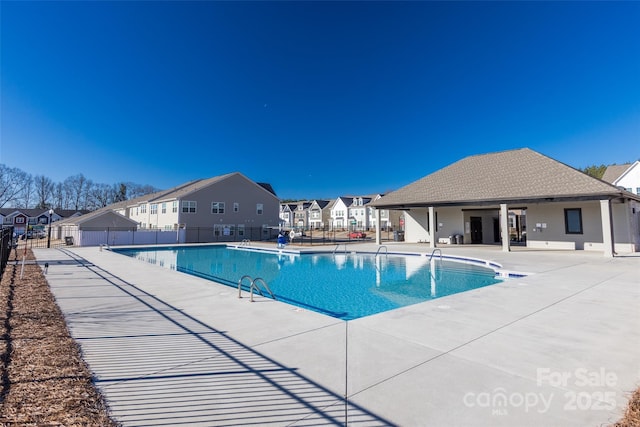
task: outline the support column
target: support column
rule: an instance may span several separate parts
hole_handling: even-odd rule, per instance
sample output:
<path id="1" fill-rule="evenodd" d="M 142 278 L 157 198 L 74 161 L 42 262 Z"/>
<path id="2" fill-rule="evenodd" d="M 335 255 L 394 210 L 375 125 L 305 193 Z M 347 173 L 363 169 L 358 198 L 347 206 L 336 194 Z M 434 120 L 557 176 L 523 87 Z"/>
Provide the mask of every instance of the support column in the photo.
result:
<path id="1" fill-rule="evenodd" d="M 508 209 L 507 204 L 500 204 L 500 221 L 502 244 L 502 252 L 510 252 L 510 240 L 508 224 Z"/>
<path id="2" fill-rule="evenodd" d="M 609 199 L 605 200 L 600 200 L 600 205 L 602 225 L 602 229 L 604 252 L 604 257 L 613 257 L 615 253 L 614 245 L 613 232 L 612 233 L 613 227 L 611 211 L 611 203 Z"/>
<path id="3" fill-rule="evenodd" d="M 428 211 L 429 230 L 431 235 L 430 238 L 430 248 L 435 248 L 436 246 L 436 229 L 435 214 L 435 210 L 433 206 L 429 206 Z"/>
<path id="4" fill-rule="evenodd" d="M 376 244 L 379 245 L 381 244 L 381 231 L 380 222 L 381 218 L 380 209 L 375 208 L 377 209 L 374 209 L 375 213 L 376 231 L 375 230 L 376 240 Z"/>

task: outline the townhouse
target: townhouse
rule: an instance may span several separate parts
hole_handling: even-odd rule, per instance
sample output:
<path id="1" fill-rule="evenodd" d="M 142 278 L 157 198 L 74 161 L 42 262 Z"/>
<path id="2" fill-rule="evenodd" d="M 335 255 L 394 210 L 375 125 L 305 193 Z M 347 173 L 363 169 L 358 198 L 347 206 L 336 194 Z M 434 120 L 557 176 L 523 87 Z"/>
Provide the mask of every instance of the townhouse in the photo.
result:
<path id="1" fill-rule="evenodd" d="M 53 209 L 53 213 L 50 215 L 50 209 L 36 209 L 14 208 L 0 208 L 0 223 L 4 226 L 13 226 L 16 235 L 21 235 L 26 233 L 30 230 L 42 230 L 48 225 L 51 217 L 51 222 L 55 222 L 67 218 L 80 216 L 89 212 L 86 210 L 73 210 Z"/>
<path id="2" fill-rule="evenodd" d="M 603 176 L 602 180 L 636 195 L 640 195 L 640 160 L 630 164 L 614 165 L 607 167 Z"/>
<path id="3" fill-rule="evenodd" d="M 62 222 L 55 230 L 55 236 L 61 238 L 71 237 L 82 245 L 160 243 L 201 243 L 223 241 L 262 240 L 277 236 L 279 200 L 270 184 L 254 182 L 239 172 L 235 172 L 210 178 L 191 181 L 172 188 L 110 205 L 77 219 Z"/>

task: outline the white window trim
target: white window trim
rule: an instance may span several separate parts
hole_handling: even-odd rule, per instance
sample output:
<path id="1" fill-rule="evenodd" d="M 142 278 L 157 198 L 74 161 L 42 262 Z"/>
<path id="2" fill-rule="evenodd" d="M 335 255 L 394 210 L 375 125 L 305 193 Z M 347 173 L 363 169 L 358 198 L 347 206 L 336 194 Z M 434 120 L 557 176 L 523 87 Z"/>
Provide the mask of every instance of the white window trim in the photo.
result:
<path id="1" fill-rule="evenodd" d="M 221 215 L 225 214 L 226 208 L 225 202 L 212 202 L 211 207 L 211 212 L 212 214 Z M 216 212 L 213 212 L 215 208 Z"/>
<path id="2" fill-rule="evenodd" d="M 189 213 L 189 214 L 193 213 L 193 214 L 197 213 L 197 202 L 195 201 L 182 201 L 181 206 L 181 212 L 184 213 Z M 193 211 L 191 211 L 191 210 L 193 206 Z M 185 212 L 185 208 L 187 209 Z"/>

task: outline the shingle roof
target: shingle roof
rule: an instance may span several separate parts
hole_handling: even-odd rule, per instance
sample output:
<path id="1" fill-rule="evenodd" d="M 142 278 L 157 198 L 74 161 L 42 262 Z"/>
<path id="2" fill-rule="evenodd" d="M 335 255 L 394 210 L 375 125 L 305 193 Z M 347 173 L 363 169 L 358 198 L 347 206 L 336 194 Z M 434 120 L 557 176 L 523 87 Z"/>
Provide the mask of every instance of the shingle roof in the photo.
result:
<path id="1" fill-rule="evenodd" d="M 327 205 L 331 203 L 331 200 L 322 200 L 316 199 L 314 201 L 320 209 L 324 209 Z"/>
<path id="2" fill-rule="evenodd" d="M 277 196 L 271 184 L 262 182 L 258 182 L 257 184 L 266 190 L 271 193 L 275 196 Z"/>
<path id="3" fill-rule="evenodd" d="M 137 225 L 137 222 L 118 213 L 112 210 L 111 206 L 107 206 L 86 214 L 76 217 L 70 217 L 53 223 L 57 226 L 64 225 L 79 225 L 92 219 L 105 215 L 116 215 L 125 219 L 135 225 Z"/>
<path id="4" fill-rule="evenodd" d="M 614 197 L 623 195 L 621 190 L 605 182 L 592 177 L 576 169 L 527 148 L 467 157 L 391 193 L 372 203 L 375 207 L 394 207 L 426 205 L 481 204 L 525 200 L 574 198 L 585 197 Z M 625 196 L 633 195 L 624 192 Z"/>
<path id="5" fill-rule="evenodd" d="M 31 218 L 35 218 L 43 215 L 48 216 L 49 209 L 43 209 L 39 208 L 37 209 L 31 208 L 27 209 L 23 208 L 0 208 L 0 214 L 6 216 L 10 215 L 14 213 L 22 213 L 27 216 Z M 63 218 L 69 217 L 77 213 L 85 214 L 91 211 L 85 210 L 70 210 L 54 209 L 55 214 Z"/>
<path id="6" fill-rule="evenodd" d="M 602 180 L 609 183 L 613 184 L 618 178 L 624 174 L 631 165 L 632 164 L 623 164 L 621 165 L 612 165 L 608 166 L 603 175 Z"/>

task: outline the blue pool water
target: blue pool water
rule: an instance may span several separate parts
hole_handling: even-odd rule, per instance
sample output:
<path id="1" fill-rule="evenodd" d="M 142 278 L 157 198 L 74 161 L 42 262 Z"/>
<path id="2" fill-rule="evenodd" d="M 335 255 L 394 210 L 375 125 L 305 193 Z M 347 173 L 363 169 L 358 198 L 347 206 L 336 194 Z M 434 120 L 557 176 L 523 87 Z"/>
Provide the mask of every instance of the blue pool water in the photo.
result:
<path id="1" fill-rule="evenodd" d="M 479 266 L 414 255 L 350 253 L 281 254 L 269 251 L 255 251 L 217 246 L 153 249 L 122 249 L 117 252 L 157 265 L 206 278 L 237 288 L 239 280 L 245 275 L 262 278 L 268 285 L 278 300 L 345 320 L 350 320 L 457 293 L 493 284 L 499 281 L 492 269 Z M 249 285 L 250 281 L 244 280 L 244 284 Z"/>

